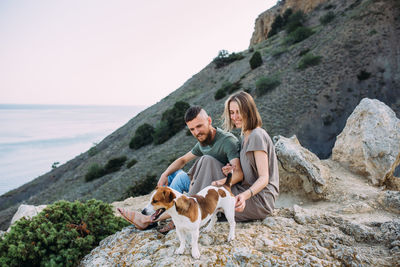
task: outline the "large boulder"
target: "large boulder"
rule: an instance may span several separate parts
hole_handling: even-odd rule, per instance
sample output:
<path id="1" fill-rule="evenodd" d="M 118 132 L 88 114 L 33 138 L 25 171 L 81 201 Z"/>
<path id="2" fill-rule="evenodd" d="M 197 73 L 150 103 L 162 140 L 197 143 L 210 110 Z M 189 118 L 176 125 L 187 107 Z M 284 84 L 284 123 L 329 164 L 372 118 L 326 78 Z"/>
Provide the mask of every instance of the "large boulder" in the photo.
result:
<path id="1" fill-rule="evenodd" d="M 364 98 L 349 117 L 342 133 L 338 136 L 332 152 L 332 159 L 343 164 L 352 171 L 362 175 L 368 179 L 374 185 L 381 185 L 386 184 L 390 187 L 396 190 L 400 189 L 399 178 L 394 177 L 395 168 L 400 164 L 400 121 L 392 110 L 381 101 Z"/>
<path id="2" fill-rule="evenodd" d="M 281 192 L 288 192 L 295 193 L 296 189 L 298 193 L 303 193 L 311 199 L 320 199 L 324 198 L 327 192 L 326 191 L 327 180 L 329 179 L 329 169 L 322 165 L 320 159 L 313 153 L 301 146 L 296 136 L 292 136 L 291 138 L 286 138 L 282 136 L 275 136 L 274 139 L 276 152 L 279 162 L 280 188 Z"/>

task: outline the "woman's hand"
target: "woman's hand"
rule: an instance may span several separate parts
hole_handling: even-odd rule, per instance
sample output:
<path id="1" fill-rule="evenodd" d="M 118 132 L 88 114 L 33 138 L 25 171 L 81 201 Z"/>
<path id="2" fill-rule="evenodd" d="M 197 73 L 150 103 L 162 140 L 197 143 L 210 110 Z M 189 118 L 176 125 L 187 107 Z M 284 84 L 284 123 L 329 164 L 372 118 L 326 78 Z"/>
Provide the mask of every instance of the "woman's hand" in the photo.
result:
<path id="1" fill-rule="evenodd" d="M 215 181 L 212 182 L 211 185 L 216 186 L 221 186 L 225 184 L 226 178 L 223 179 Z"/>
<path id="2" fill-rule="evenodd" d="M 244 209 L 246 205 L 245 200 L 246 202 L 246 198 L 244 194 L 242 193 L 240 194 L 235 197 L 236 199 L 235 211 L 240 212 L 242 212 Z"/>
<path id="3" fill-rule="evenodd" d="M 234 166 L 233 166 L 229 163 L 226 164 L 226 165 L 222 167 L 222 171 L 225 176 L 229 175 L 228 174 L 234 170 Z"/>

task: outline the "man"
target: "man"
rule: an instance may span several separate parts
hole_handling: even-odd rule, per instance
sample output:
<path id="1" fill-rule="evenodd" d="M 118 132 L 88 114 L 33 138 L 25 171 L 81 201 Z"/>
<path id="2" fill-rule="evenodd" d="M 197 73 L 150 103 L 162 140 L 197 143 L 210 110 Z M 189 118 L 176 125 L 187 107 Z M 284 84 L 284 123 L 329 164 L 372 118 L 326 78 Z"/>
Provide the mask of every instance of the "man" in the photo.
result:
<path id="1" fill-rule="evenodd" d="M 211 182 L 219 180 L 225 177 L 222 171 L 228 165 L 233 166 L 232 185 L 244 179 L 240 164 L 239 155 L 239 141 L 235 136 L 220 129 L 212 127 L 212 120 L 205 110 L 197 106 L 189 108 L 186 112 L 185 117 L 185 122 L 192 134 L 198 141 L 191 151 L 188 152 L 170 164 L 166 170 L 161 175 L 158 182 L 158 186 L 164 186 L 168 185 L 179 192 L 188 192 L 190 196 L 195 194 L 205 187 L 211 184 Z M 139 229 L 146 229 L 152 222 L 150 217 L 134 211 L 132 212 L 118 209 L 124 218 L 131 222 Z M 194 159 L 198 159 L 186 175 L 182 169 L 186 164 Z M 166 232 L 174 228 L 172 222 L 159 231 Z M 167 214 L 162 214 L 158 220 L 164 220 L 170 216 Z"/>

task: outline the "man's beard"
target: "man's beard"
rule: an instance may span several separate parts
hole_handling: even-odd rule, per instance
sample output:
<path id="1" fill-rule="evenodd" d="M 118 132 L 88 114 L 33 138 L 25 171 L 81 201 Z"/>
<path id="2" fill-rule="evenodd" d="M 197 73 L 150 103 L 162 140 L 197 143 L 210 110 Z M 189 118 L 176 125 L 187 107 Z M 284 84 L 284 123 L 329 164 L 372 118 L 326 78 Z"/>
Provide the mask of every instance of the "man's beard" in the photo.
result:
<path id="1" fill-rule="evenodd" d="M 206 146 L 211 144 L 212 140 L 212 131 L 210 128 L 210 130 L 207 134 L 206 139 L 205 137 L 204 141 L 202 141 L 198 140 L 201 146 Z"/>

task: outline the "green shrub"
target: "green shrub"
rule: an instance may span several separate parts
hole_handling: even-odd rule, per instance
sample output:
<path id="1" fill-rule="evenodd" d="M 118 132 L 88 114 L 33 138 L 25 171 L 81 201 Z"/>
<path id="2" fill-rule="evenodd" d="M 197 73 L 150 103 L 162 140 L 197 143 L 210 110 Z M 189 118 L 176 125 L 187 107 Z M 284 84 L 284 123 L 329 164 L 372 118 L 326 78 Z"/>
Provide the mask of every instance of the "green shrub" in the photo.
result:
<path id="1" fill-rule="evenodd" d="M 289 44 L 294 44 L 300 42 L 304 40 L 310 36 L 314 33 L 313 30 L 306 27 L 299 27 L 294 31 L 289 34 L 285 39 L 285 43 L 291 45 Z"/>
<path id="2" fill-rule="evenodd" d="M 279 57 L 283 54 L 287 52 L 289 50 L 285 47 L 283 48 L 279 48 L 272 51 L 271 54 L 274 58 L 278 58 Z"/>
<path id="3" fill-rule="evenodd" d="M 84 203 L 76 202 L 59 201 L 47 207 L 41 212 L 30 220 L 22 219 L 18 221 L 11 227 L 11 231 L 5 234 L 0 242 L 0 266 L 77 266 L 80 260 L 99 244 L 100 241 L 106 237 L 113 234 L 129 224 L 122 219 L 114 216 L 110 205 L 98 200 L 90 200 Z"/>
<path id="4" fill-rule="evenodd" d="M 127 159 L 127 157 L 125 156 L 120 156 L 122 157 L 118 157 L 110 159 L 107 163 L 104 168 L 105 174 L 108 174 L 114 172 L 119 171 L 122 166 L 123 166 Z"/>
<path id="5" fill-rule="evenodd" d="M 261 55 L 259 51 L 256 51 L 252 56 L 249 62 L 249 63 L 251 67 L 251 69 L 254 69 L 260 66 L 263 62 Z"/>
<path id="6" fill-rule="evenodd" d="M 305 20 L 305 15 L 303 11 L 297 11 L 289 16 L 286 24 L 285 27 L 287 33 L 291 33 L 298 29 L 299 27 L 303 27 L 303 24 Z"/>
<path id="7" fill-rule="evenodd" d="M 130 149 L 139 149 L 139 148 L 147 145 L 152 143 L 153 142 L 153 138 L 152 136 L 154 132 L 154 127 L 146 123 L 144 123 L 144 124 L 138 127 L 134 135 L 129 144 Z"/>
<path id="8" fill-rule="evenodd" d="M 154 190 L 157 184 L 158 180 L 157 181 L 157 176 L 153 174 L 147 174 L 142 180 L 138 181 L 135 182 L 133 186 L 129 187 L 129 188 L 125 193 L 122 199 L 124 199 L 128 197 L 134 197 L 148 194 L 149 193 L 153 190 Z"/>
<path id="9" fill-rule="evenodd" d="M 325 25 L 331 22 L 335 17 L 335 15 L 333 11 L 329 11 L 328 13 L 321 17 L 320 18 L 320 23 L 323 25 Z"/>
<path id="10" fill-rule="evenodd" d="M 257 96 L 261 96 L 272 90 L 281 84 L 280 79 L 275 75 L 272 76 L 269 76 L 263 77 L 257 80 L 256 83 L 256 94 Z"/>
<path id="11" fill-rule="evenodd" d="M 357 76 L 358 80 L 360 81 L 365 80 L 369 78 L 370 78 L 371 75 L 372 74 L 364 70 L 362 70 Z"/>
<path id="12" fill-rule="evenodd" d="M 173 136 L 185 127 L 184 116 L 185 112 L 190 106 L 189 104 L 183 101 L 179 101 L 174 104 L 173 108 L 166 110 L 162 115 L 161 121 L 157 125 L 154 131 L 153 136 L 154 144 L 158 145 L 163 143 Z"/>
<path id="13" fill-rule="evenodd" d="M 299 56 L 303 56 L 307 54 L 310 50 L 311 49 L 307 48 L 305 49 L 301 51 L 300 50 Z"/>
<path id="14" fill-rule="evenodd" d="M 229 53 L 227 50 L 220 50 L 217 57 L 213 59 L 213 63 L 215 64 L 216 68 L 220 68 L 230 64 L 231 63 L 237 60 L 243 59 L 245 57 L 240 53 L 234 53 L 234 52 L 230 54 Z"/>
<path id="15" fill-rule="evenodd" d="M 221 99 L 227 95 L 227 94 L 231 94 L 241 88 L 241 83 L 238 81 L 234 83 L 226 82 L 224 82 L 220 89 L 219 88 L 214 96 L 215 100 L 217 100 Z"/>
<path id="16" fill-rule="evenodd" d="M 321 56 L 317 56 L 310 53 L 304 55 L 300 61 L 298 65 L 298 69 L 302 70 L 308 68 L 308 67 L 318 65 L 321 61 L 322 57 Z"/>
<path id="17" fill-rule="evenodd" d="M 96 163 L 94 163 L 89 167 L 88 171 L 85 175 L 85 181 L 88 182 L 96 179 L 101 177 L 105 175 L 105 172 L 103 167 Z"/>
<path id="18" fill-rule="evenodd" d="M 89 149 L 88 154 L 91 158 L 92 157 L 98 153 L 97 148 L 97 143 L 94 143 L 92 147 Z"/>
<path id="19" fill-rule="evenodd" d="M 130 160 L 127 164 L 127 168 L 130 168 L 135 165 L 138 161 L 135 159 Z"/>
<path id="20" fill-rule="evenodd" d="M 281 31 L 284 25 L 282 16 L 281 15 L 277 15 L 274 19 L 273 23 L 271 24 L 271 28 L 269 32 L 268 33 L 268 38 L 271 37 L 276 34 L 280 31 Z"/>

